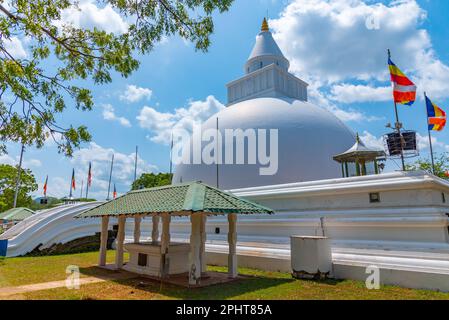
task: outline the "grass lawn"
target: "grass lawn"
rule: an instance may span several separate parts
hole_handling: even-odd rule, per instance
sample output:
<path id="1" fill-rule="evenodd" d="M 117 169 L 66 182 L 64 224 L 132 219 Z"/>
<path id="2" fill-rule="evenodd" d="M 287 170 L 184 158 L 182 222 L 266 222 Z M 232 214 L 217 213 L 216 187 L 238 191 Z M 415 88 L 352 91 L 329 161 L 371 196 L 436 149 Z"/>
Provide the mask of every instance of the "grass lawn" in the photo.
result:
<path id="1" fill-rule="evenodd" d="M 81 277 L 85 277 L 93 275 L 98 275 L 107 274 L 107 271 L 91 267 L 98 262 L 98 252 L 92 252 L 88 253 L 68 255 L 37 257 L 0 258 L 0 287 L 8 287 L 67 279 L 66 269 L 68 265 L 73 265 L 79 266 L 81 273 Z M 107 262 L 112 263 L 115 258 L 115 251 L 113 250 L 108 252 L 107 257 Z M 125 262 L 127 257 L 125 254 Z"/>
<path id="2" fill-rule="evenodd" d="M 188 289 L 164 284 L 161 288 L 160 283 L 143 278 L 139 278 L 116 281 L 111 281 L 81 286 L 80 290 L 69 290 L 65 288 L 46 290 L 18 295 L 10 298 L 25 299 L 144 299 L 261 299 L 449 299 L 449 294 L 422 290 L 405 289 L 391 286 L 382 287 L 381 290 L 367 290 L 362 282 L 352 281 L 308 281 L 292 279 L 288 273 L 269 272 L 240 268 L 240 273 L 251 277 L 236 282 L 198 289 Z M 68 265 L 79 265 L 83 277 L 95 275 L 103 275 L 109 272 L 91 266 L 97 262 L 98 253 L 88 253 L 47 257 L 13 258 L 0 260 L 0 287 L 11 286 L 59 280 L 65 279 L 66 275 L 65 270 Z M 108 254 L 108 261 L 112 262 L 115 254 L 111 250 Z M 208 267 L 214 271 L 227 271 L 223 267 Z"/>

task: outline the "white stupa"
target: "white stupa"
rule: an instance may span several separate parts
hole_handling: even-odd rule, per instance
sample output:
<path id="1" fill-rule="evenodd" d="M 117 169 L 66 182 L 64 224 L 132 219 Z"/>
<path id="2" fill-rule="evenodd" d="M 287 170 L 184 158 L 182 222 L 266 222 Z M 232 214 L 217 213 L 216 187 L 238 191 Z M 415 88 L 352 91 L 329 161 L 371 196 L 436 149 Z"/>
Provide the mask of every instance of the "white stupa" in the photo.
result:
<path id="1" fill-rule="evenodd" d="M 291 183 L 341 177 L 341 167 L 333 160 L 333 156 L 343 152 L 355 143 L 355 135 L 348 127 L 329 111 L 308 102 L 307 89 L 308 84 L 287 71 L 290 64 L 274 40 L 265 18 L 260 32 L 257 37 L 254 48 L 245 66 L 245 76 L 228 84 L 228 107 L 212 117 L 203 124 L 202 130 L 215 129 L 218 117 L 220 133 L 225 136 L 224 129 L 278 129 L 279 143 L 278 172 L 273 175 L 260 175 L 261 164 L 227 164 L 219 165 L 218 174 L 218 186 L 222 189 L 230 189 Z M 204 164 L 181 164 L 176 167 L 174 182 L 202 181 L 211 185 L 217 185 L 217 166 Z M 222 155 L 226 152 L 224 145 Z"/>

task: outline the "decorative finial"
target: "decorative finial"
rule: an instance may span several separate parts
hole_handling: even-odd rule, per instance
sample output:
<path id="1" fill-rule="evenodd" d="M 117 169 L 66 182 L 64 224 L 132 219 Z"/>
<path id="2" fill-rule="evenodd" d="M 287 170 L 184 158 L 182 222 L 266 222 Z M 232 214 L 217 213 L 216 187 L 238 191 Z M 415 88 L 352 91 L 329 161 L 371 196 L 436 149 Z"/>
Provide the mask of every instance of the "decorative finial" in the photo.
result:
<path id="1" fill-rule="evenodd" d="M 359 143 L 360 143 L 360 137 L 358 132 L 357 131 L 356 138 L 356 142 Z"/>
<path id="2" fill-rule="evenodd" d="M 264 18 L 262 25 L 261 31 L 264 32 L 269 31 L 269 26 L 266 18 Z"/>

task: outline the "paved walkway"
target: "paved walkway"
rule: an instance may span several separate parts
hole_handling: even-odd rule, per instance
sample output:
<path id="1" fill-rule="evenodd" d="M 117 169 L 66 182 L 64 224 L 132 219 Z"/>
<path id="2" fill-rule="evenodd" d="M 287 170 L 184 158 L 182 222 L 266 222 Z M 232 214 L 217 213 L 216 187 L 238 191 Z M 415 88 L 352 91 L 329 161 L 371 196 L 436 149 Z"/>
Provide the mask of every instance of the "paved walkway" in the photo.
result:
<path id="1" fill-rule="evenodd" d="M 66 286 L 66 280 L 59 280 L 61 281 L 56 281 L 41 283 L 25 285 L 13 287 L 6 287 L 0 288 L 0 299 L 14 295 L 44 290 L 59 288 Z M 79 283 L 81 285 L 91 284 L 103 282 L 108 281 L 121 280 L 135 278 L 137 275 L 126 272 L 121 272 L 113 275 L 103 276 L 95 276 L 80 278 Z"/>

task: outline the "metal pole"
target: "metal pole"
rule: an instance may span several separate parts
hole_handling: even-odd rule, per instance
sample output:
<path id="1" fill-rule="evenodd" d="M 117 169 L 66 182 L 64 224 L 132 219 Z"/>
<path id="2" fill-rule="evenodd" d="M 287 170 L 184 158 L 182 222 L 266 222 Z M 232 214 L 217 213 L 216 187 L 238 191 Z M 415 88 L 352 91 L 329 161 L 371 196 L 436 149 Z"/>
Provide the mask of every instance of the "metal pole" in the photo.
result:
<path id="1" fill-rule="evenodd" d="M 170 154 L 170 166 L 169 171 L 170 175 L 171 183 L 173 183 L 173 151 L 174 141 L 173 132 L 172 130 L 171 137 Z M 182 183 L 182 180 L 179 182 Z"/>
<path id="2" fill-rule="evenodd" d="M 429 130 L 428 129 L 429 142 L 431 157 L 432 168 L 432 172 L 435 176 L 436 175 L 435 168 L 434 156 L 433 151 L 432 139 L 431 135 L 431 131 Z"/>
<path id="3" fill-rule="evenodd" d="M 134 177 L 134 181 L 138 180 L 137 179 L 137 169 L 138 153 L 138 146 L 136 146 L 135 159 Z"/>
<path id="4" fill-rule="evenodd" d="M 69 200 L 73 199 L 72 198 L 73 181 L 74 173 L 74 168 L 72 171 L 72 175 L 70 181 L 70 187 Z"/>
<path id="5" fill-rule="evenodd" d="M 83 188 L 84 184 L 83 186 L 84 180 L 82 180 L 82 182 L 80 190 L 80 199 L 82 199 Z"/>
<path id="6" fill-rule="evenodd" d="M 88 199 L 89 186 L 90 174 L 91 167 L 91 163 L 89 163 L 88 175 L 87 179 L 86 188 L 86 199 Z"/>
<path id="7" fill-rule="evenodd" d="M 114 155 L 113 153 L 112 158 L 110 172 L 109 182 L 108 187 L 108 192 L 107 199 L 105 200 L 110 200 L 110 190 L 112 175 L 113 167 L 114 159 Z"/>
<path id="8" fill-rule="evenodd" d="M 24 150 L 25 148 L 24 144 L 22 144 L 21 149 L 20 157 L 18 166 L 18 170 L 16 178 L 15 192 L 14 197 L 13 208 L 16 208 L 19 190 L 21 176 L 21 172 L 23 157 Z"/>
<path id="9" fill-rule="evenodd" d="M 219 136 L 219 120 L 217 116 L 216 123 L 216 144 L 216 179 L 217 184 L 216 186 L 218 190 L 219 188 L 219 140 L 218 142 Z"/>
<path id="10" fill-rule="evenodd" d="M 436 175 L 435 168 L 434 156 L 433 149 L 432 138 L 431 134 L 431 130 L 429 130 L 429 120 L 428 122 L 429 116 L 427 110 L 427 105 L 426 108 L 426 125 L 428 128 L 428 133 L 430 152 L 431 156 L 432 172 L 435 176 Z M 425 102 L 426 104 L 427 102 L 427 97 L 426 92 L 424 92 Z"/>
<path id="11" fill-rule="evenodd" d="M 401 132 L 401 123 L 399 122 L 399 118 L 397 104 L 395 101 L 395 110 L 396 120 L 396 124 L 395 126 L 399 135 L 400 140 L 401 154 L 402 170 L 406 172 L 405 163 L 403 151 L 404 146 L 403 144 L 403 140 Z"/>

